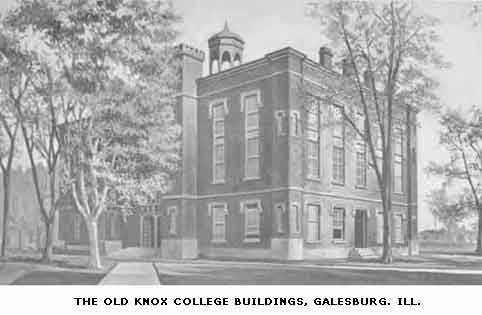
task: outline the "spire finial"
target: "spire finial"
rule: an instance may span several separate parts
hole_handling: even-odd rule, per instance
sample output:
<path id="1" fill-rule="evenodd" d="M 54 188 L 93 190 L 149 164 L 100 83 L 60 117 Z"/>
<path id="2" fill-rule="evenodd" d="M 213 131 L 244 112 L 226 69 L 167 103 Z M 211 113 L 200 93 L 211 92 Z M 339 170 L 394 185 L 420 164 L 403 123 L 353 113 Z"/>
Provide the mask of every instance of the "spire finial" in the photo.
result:
<path id="1" fill-rule="evenodd" d="M 226 18 L 224 26 L 224 30 L 227 31 L 229 30 L 228 26 L 228 22 Z"/>

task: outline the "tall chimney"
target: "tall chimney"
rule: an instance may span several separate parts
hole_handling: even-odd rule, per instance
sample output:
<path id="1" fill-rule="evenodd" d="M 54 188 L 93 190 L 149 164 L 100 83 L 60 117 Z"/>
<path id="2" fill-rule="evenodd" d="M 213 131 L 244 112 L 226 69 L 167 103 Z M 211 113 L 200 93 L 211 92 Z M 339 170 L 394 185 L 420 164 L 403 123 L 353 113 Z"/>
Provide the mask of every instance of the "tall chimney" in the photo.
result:
<path id="1" fill-rule="evenodd" d="M 331 50 L 327 47 L 323 46 L 319 48 L 319 61 L 320 65 L 328 69 L 332 69 L 332 60 L 333 54 Z"/>

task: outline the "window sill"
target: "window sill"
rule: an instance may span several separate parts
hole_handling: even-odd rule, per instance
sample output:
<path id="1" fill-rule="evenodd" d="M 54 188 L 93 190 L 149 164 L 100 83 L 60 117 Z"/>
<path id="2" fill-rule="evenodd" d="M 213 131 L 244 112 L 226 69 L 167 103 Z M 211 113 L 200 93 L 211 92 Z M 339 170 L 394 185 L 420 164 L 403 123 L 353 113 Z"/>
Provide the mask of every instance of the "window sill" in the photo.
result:
<path id="1" fill-rule="evenodd" d="M 261 180 L 261 177 L 247 177 L 243 178 L 243 181 L 252 181 Z"/>
<path id="2" fill-rule="evenodd" d="M 215 182 L 211 182 L 212 186 L 213 185 L 225 184 L 227 182 L 225 181 L 217 181 Z"/>
<path id="3" fill-rule="evenodd" d="M 307 180 L 321 182 L 321 177 L 317 176 L 307 176 L 306 178 Z"/>
<path id="4" fill-rule="evenodd" d="M 334 240 L 336 239 L 332 240 L 332 243 L 335 244 L 346 244 L 349 242 L 345 241 L 347 240 L 339 239 Z"/>
<path id="5" fill-rule="evenodd" d="M 367 186 L 366 185 L 364 186 L 357 185 L 356 184 L 355 189 L 360 190 L 367 190 Z"/>
<path id="6" fill-rule="evenodd" d="M 244 239 L 243 243 L 260 243 L 260 239 L 258 238 L 251 238 L 247 239 Z"/>
<path id="7" fill-rule="evenodd" d="M 345 186 L 345 183 L 343 182 L 336 182 L 332 181 L 332 185 L 336 186 L 340 186 L 341 187 Z"/>

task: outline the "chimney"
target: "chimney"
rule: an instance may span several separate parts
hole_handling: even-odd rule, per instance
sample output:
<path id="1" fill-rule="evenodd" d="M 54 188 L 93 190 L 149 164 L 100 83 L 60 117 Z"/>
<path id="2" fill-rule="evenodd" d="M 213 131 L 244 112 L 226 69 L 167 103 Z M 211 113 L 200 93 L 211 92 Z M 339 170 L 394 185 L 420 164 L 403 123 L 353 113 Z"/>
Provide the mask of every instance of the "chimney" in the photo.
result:
<path id="1" fill-rule="evenodd" d="M 328 69 L 332 69 L 332 60 L 333 54 L 331 50 L 327 47 L 323 46 L 319 48 L 319 61 L 320 65 Z"/>
<path id="2" fill-rule="evenodd" d="M 342 74 L 345 76 L 350 76 L 354 75 L 354 70 L 350 59 L 346 58 L 345 57 L 342 61 Z"/>

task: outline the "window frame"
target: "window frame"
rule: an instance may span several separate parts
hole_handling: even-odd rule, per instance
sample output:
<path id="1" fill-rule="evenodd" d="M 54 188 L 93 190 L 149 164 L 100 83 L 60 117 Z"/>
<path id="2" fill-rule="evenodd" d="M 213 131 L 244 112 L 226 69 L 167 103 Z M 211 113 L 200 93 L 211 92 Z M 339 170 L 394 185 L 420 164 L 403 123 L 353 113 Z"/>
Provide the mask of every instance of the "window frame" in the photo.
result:
<path id="1" fill-rule="evenodd" d="M 260 90 L 255 90 L 253 91 L 245 92 L 241 93 L 240 97 L 241 105 L 241 110 L 244 114 L 244 159 L 244 174 L 243 181 L 253 180 L 257 180 L 261 179 L 262 155 L 261 130 L 261 112 L 262 104 L 261 99 Z M 248 140 L 257 140 L 258 146 L 257 154 L 248 155 Z M 256 110 L 249 110 L 245 104 L 245 99 L 252 96 L 256 96 Z M 258 123 L 256 127 L 250 127 L 248 130 L 248 116 L 253 113 L 257 114 Z M 248 168 L 249 160 L 257 160 L 257 174 L 253 175 L 248 173 Z"/>
<path id="2" fill-rule="evenodd" d="M 332 240 L 335 242 L 345 242 L 346 240 L 346 207 L 335 205 L 332 210 Z M 335 237 L 335 230 L 340 229 L 339 225 L 334 224 L 338 222 L 337 217 L 337 213 L 338 209 L 342 211 L 341 230 L 341 237 Z"/>
<path id="3" fill-rule="evenodd" d="M 168 234 L 172 236 L 175 235 L 177 235 L 177 221 L 178 207 L 175 205 L 167 207 L 167 214 L 169 219 L 168 222 Z"/>
<path id="4" fill-rule="evenodd" d="M 211 243 L 226 243 L 227 241 L 227 221 L 228 223 L 227 217 L 229 212 L 228 211 L 228 207 L 226 202 L 213 202 L 208 204 L 209 210 L 209 214 L 211 217 Z M 224 227 L 223 238 L 215 238 L 215 228 L 217 223 L 220 223 L 216 221 L 217 217 L 216 215 L 218 211 L 222 211 L 223 212 L 222 217 L 223 217 L 223 221 L 222 222 Z"/>
<path id="5" fill-rule="evenodd" d="M 306 111 L 306 142 L 305 146 L 306 156 L 306 176 L 308 179 L 317 180 L 321 179 L 321 153 L 320 155 L 321 147 L 321 136 L 320 138 L 321 130 L 321 103 L 320 99 L 314 96 L 311 96 L 311 102 L 310 107 Z M 313 124 L 312 126 L 312 121 L 309 116 L 314 117 Z M 316 166 L 316 169 L 310 166 L 312 165 Z"/>
<path id="6" fill-rule="evenodd" d="M 289 116 L 285 110 L 276 110 L 275 113 L 275 117 L 277 124 L 276 123 L 277 133 L 276 131 L 277 136 L 285 136 L 289 134 L 289 122 L 290 124 Z"/>
<path id="7" fill-rule="evenodd" d="M 244 216 L 244 238 L 243 243 L 257 243 L 261 242 L 261 215 L 263 211 L 262 207 L 261 200 L 245 200 L 247 201 L 242 201 L 240 207 L 242 212 Z M 257 225 L 255 229 L 257 233 L 253 237 L 248 234 L 248 226 L 249 228 L 248 220 L 248 216 L 253 212 L 257 217 Z M 256 205 L 255 208 L 248 209 L 248 205 Z"/>
<path id="8" fill-rule="evenodd" d="M 318 203 L 313 203 L 309 202 L 307 203 L 306 204 L 306 225 L 305 242 L 308 243 L 317 243 L 321 242 L 321 234 L 322 236 L 321 229 L 322 228 L 321 221 L 321 205 Z M 310 228 L 310 224 L 316 224 L 316 237 L 315 239 L 311 239 L 309 238 Z M 316 218 L 310 220 L 310 207 L 314 207 L 317 209 L 316 212 Z"/>
<path id="9" fill-rule="evenodd" d="M 393 192 L 396 194 L 404 194 L 404 180 L 403 167 L 404 153 L 403 155 L 404 140 L 403 127 L 396 127 L 394 134 L 394 142 L 393 144 L 394 148 L 393 153 Z M 396 176 L 396 169 L 398 165 L 400 172 L 400 176 Z M 401 151 L 397 152 L 397 147 Z"/>
<path id="10" fill-rule="evenodd" d="M 222 184 L 226 182 L 226 145 L 225 141 L 226 135 L 226 127 L 225 118 L 228 113 L 227 106 L 227 98 L 212 101 L 209 106 L 210 115 L 209 115 L 212 120 L 211 125 L 212 161 L 212 184 Z M 221 145 L 223 148 L 223 153 L 222 160 L 217 161 L 216 148 Z M 217 122 L 223 122 L 223 134 L 216 134 L 216 126 Z M 222 165 L 224 174 L 223 178 L 217 178 L 217 167 Z M 222 106 L 223 108 L 223 112 L 222 117 L 216 117 L 215 112 L 216 108 Z"/>
<path id="11" fill-rule="evenodd" d="M 283 234 L 286 232 L 285 221 L 284 219 L 286 211 L 286 203 L 284 202 L 280 202 L 275 204 L 273 209 L 274 209 L 275 226 L 275 230 L 277 234 Z"/>
<path id="12" fill-rule="evenodd" d="M 335 110 L 340 111 L 341 123 L 341 136 L 337 136 L 335 133 L 335 128 L 333 128 L 332 133 L 332 184 L 342 186 L 344 186 L 346 181 L 346 127 L 344 115 L 344 107 L 336 104 L 332 106 L 334 115 Z M 338 163 L 338 161 L 335 157 L 335 149 L 339 154 L 341 151 L 341 161 L 340 165 L 334 163 Z M 341 170 L 341 178 L 336 178 L 335 176 L 338 172 L 337 173 L 339 167 Z M 338 146 L 337 142 L 342 143 Z M 336 123 L 333 115 L 333 121 Z"/>

